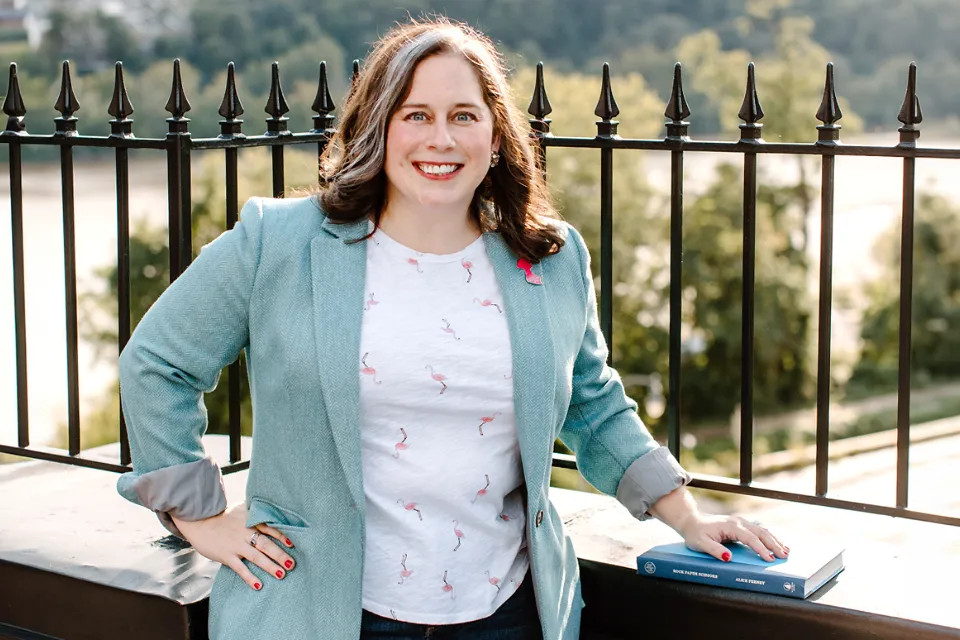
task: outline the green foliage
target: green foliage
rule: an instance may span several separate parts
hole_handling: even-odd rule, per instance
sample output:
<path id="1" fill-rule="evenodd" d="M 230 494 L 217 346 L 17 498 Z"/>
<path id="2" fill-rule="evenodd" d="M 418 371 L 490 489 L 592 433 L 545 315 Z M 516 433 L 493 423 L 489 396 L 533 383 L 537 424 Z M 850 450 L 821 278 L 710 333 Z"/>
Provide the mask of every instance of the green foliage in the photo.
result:
<path id="1" fill-rule="evenodd" d="M 960 376 L 960 334 L 956 329 L 960 324 L 960 208 L 938 196 L 921 194 L 917 202 L 915 223 L 911 369 L 912 376 L 921 380 Z M 869 302 L 862 321 L 861 337 L 863 342 L 859 361 L 850 380 L 850 385 L 883 388 L 896 387 L 899 352 L 898 344 L 900 304 L 899 287 L 900 265 L 900 228 L 898 224 L 891 227 L 878 241 L 875 249 L 877 261 L 883 266 L 882 275 L 867 285 L 866 292 Z"/>

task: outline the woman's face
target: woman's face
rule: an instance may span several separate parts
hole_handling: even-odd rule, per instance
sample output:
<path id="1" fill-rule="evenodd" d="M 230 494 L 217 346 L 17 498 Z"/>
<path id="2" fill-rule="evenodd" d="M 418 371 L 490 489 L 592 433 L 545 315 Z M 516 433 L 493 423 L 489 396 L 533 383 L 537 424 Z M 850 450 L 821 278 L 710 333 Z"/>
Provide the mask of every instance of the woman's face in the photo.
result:
<path id="1" fill-rule="evenodd" d="M 423 60 L 415 70 L 409 95 L 388 123 L 385 168 L 387 179 L 387 198 L 390 206 L 439 208 L 466 212 L 476 190 L 489 170 L 492 152 L 498 147 L 494 139 L 492 114 L 487 106 L 473 65 L 457 54 L 441 54 Z"/>

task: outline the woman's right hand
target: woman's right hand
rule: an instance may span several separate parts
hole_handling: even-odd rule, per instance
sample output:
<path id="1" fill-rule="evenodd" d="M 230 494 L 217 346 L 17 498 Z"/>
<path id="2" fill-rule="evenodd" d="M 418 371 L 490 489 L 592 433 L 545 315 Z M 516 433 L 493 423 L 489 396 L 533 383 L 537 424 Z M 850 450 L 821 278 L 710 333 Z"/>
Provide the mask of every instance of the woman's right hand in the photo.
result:
<path id="1" fill-rule="evenodd" d="M 266 571 L 268 575 L 281 579 L 295 566 L 295 562 L 281 547 L 293 548 L 293 542 L 278 530 L 263 524 L 250 528 L 246 527 L 246 508 L 244 504 L 239 504 L 216 516 L 196 521 L 188 521 L 172 518 L 174 523 L 187 540 L 200 554 L 233 570 L 253 589 L 259 590 L 263 587 L 260 581 L 242 561 L 246 559 Z M 256 548 L 249 543 L 255 532 L 261 533 L 256 540 Z"/>

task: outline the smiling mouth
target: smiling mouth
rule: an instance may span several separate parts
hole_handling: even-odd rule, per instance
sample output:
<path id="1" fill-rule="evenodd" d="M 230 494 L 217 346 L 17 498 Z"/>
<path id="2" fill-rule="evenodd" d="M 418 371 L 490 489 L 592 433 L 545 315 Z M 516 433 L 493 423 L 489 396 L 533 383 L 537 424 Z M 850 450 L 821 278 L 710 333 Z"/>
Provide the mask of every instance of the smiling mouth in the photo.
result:
<path id="1" fill-rule="evenodd" d="M 431 178 L 435 178 L 450 177 L 456 174 L 463 168 L 464 164 L 452 163 L 431 163 L 415 162 L 413 165 L 419 173 Z"/>

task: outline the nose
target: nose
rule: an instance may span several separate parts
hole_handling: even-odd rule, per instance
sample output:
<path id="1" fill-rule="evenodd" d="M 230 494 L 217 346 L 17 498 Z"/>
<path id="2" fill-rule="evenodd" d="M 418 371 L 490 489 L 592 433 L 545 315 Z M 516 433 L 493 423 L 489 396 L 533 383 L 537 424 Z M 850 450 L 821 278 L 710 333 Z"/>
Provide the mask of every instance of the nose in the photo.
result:
<path id="1" fill-rule="evenodd" d="M 446 121 L 438 119 L 432 124 L 428 141 L 428 146 L 432 149 L 445 150 L 453 148 L 456 144 L 451 132 L 449 124 Z"/>

